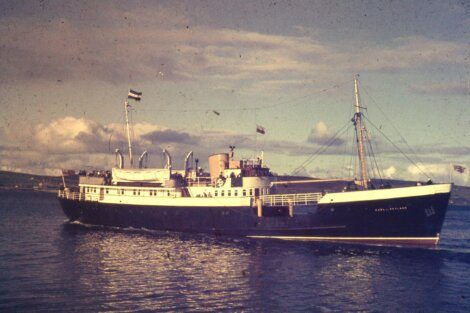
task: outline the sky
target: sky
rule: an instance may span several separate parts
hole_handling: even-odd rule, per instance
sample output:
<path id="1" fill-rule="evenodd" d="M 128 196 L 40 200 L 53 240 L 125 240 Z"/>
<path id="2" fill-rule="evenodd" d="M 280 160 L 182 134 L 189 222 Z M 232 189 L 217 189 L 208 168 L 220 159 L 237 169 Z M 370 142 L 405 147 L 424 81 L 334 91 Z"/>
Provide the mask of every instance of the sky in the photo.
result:
<path id="1" fill-rule="evenodd" d="M 210 154 L 228 151 L 228 145 L 235 145 L 237 157 L 255 157 L 263 153 L 266 163 L 278 174 L 298 174 L 316 177 L 350 177 L 357 166 L 353 156 L 353 76 L 359 75 L 360 97 L 377 162 L 384 178 L 418 180 L 453 181 L 461 185 L 470 185 L 470 1 L 197 1 L 0 1 L 0 89 L 2 113 L 0 117 L 0 169 L 58 176 L 60 169 L 110 168 L 116 164 L 115 148 L 127 153 L 124 112 L 124 102 L 130 88 L 143 92 L 142 102 L 131 102 L 132 139 L 136 159 L 145 149 L 151 154 L 148 166 L 159 167 L 162 163 L 161 149 L 167 149 L 173 157 L 174 168 L 181 168 L 187 151 L 193 151 L 203 166 Z M 453 171 L 451 165 L 462 165 L 467 169 L 463 174 Z M 267 129 L 264 135 L 256 133 L 257 124 Z"/>

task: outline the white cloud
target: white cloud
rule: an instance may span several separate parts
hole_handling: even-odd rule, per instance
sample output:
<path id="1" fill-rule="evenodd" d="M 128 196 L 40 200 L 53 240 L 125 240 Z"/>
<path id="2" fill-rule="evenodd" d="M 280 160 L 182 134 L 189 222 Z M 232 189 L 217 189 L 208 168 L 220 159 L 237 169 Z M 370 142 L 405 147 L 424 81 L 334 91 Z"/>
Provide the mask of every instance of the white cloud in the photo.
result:
<path id="1" fill-rule="evenodd" d="M 311 143 L 315 143 L 321 145 L 328 145 L 328 144 L 336 146 L 342 145 L 344 143 L 344 139 L 338 138 L 333 142 L 332 141 L 334 134 L 323 121 L 320 121 L 313 127 L 307 139 L 307 141 Z"/>
<path id="2" fill-rule="evenodd" d="M 426 173 L 430 175 L 435 179 L 440 182 L 447 182 L 451 181 L 459 185 L 466 185 L 469 181 L 469 177 L 468 172 L 460 173 L 456 172 L 453 168 L 451 164 L 447 163 L 431 163 L 429 164 L 418 164 L 421 169 Z M 424 179 L 424 175 L 415 167 L 410 165 L 407 169 L 408 173 L 410 173 L 414 179 Z M 467 172 L 468 170 L 468 166 L 463 166 L 467 168 Z"/>
<path id="3" fill-rule="evenodd" d="M 93 152 L 102 151 L 111 134 L 110 130 L 94 121 L 84 119 L 84 118 L 65 117 L 53 121 L 48 124 L 40 124 L 36 126 L 35 136 L 35 140 L 38 144 L 37 148 L 40 150 L 45 150 L 51 153 L 82 153 L 85 151 Z"/>
<path id="4" fill-rule="evenodd" d="M 449 164 L 441 163 L 428 163 L 426 164 L 418 163 L 417 166 L 411 165 L 407 166 L 407 173 L 411 178 L 413 180 L 426 180 L 429 178 L 425 174 L 429 175 L 435 180 L 442 182 L 448 182 L 450 177 L 451 171 Z"/>
<path id="5" fill-rule="evenodd" d="M 395 166 L 389 166 L 388 168 L 383 171 L 384 176 L 387 178 L 394 178 L 394 176 L 397 172 L 397 170 Z"/>

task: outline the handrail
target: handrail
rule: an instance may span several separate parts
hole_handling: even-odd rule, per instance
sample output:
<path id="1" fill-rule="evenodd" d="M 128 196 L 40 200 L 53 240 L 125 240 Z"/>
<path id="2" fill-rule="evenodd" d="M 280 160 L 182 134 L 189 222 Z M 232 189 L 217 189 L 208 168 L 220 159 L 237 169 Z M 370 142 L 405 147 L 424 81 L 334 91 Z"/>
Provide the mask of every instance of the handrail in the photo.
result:
<path id="1" fill-rule="evenodd" d="M 286 206 L 290 204 L 295 205 L 310 205 L 316 203 L 323 197 L 323 193 L 302 193 L 298 194 L 278 194 L 264 195 L 257 197 L 262 200 L 263 205 L 268 206 Z"/>
<path id="2" fill-rule="evenodd" d="M 280 206 L 297 205 L 295 206 L 304 205 L 310 205 L 316 203 L 323 197 L 323 193 L 302 193 L 298 194 L 279 194 L 263 195 L 256 198 L 263 200 L 262 201 L 263 205 L 268 206 Z M 89 201 L 96 202 L 100 201 L 100 194 L 94 194 L 88 193 L 78 192 L 67 190 L 58 190 L 58 197 L 69 200 L 82 201 Z"/>
<path id="3" fill-rule="evenodd" d="M 210 177 L 198 177 L 194 179 L 189 178 L 187 179 L 186 180 L 188 186 L 210 186 L 212 182 Z"/>
<path id="4" fill-rule="evenodd" d="M 103 193 L 76 192 L 68 190 L 58 190 L 58 198 L 63 198 L 68 200 L 89 201 L 95 201 L 93 202 L 103 201 L 105 196 Z M 155 198 L 147 193 L 143 193 L 140 195 L 126 195 L 126 197 L 135 197 L 133 198 L 140 197 L 138 198 L 145 197 L 150 197 Z M 167 198 L 173 198 L 177 197 L 177 193 L 173 191 L 169 193 Z M 120 197 L 122 194 L 106 194 L 106 197 Z M 166 190 L 168 189 L 163 189 Z"/>
<path id="5" fill-rule="evenodd" d="M 58 195 L 59 198 L 63 198 L 68 200 L 89 201 L 97 202 L 99 201 L 100 195 L 98 194 L 96 195 L 88 193 L 75 192 L 68 190 L 59 190 Z"/>

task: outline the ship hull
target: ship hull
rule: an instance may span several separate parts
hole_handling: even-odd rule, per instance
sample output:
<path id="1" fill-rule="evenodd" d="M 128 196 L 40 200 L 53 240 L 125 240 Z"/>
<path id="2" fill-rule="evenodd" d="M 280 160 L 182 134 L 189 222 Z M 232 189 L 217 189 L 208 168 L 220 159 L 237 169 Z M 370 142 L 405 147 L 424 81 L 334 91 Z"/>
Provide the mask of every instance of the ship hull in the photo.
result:
<path id="1" fill-rule="evenodd" d="M 419 196 L 409 196 L 403 198 L 335 203 L 319 203 L 311 206 L 295 207 L 293 216 L 289 216 L 289 208 L 285 206 L 269 207 L 263 208 L 263 217 L 258 217 L 257 208 L 249 206 L 219 207 L 203 207 L 111 204 L 96 202 L 72 200 L 59 198 L 62 208 L 70 221 L 77 221 L 86 224 L 120 227 L 128 227 L 170 231 L 205 233 L 220 235 L 230 235 L 291 240 L 308 240 L 398 244 L 421 244 L 425 245 L 437 243 L 445 216 L 450 192 Z"/>

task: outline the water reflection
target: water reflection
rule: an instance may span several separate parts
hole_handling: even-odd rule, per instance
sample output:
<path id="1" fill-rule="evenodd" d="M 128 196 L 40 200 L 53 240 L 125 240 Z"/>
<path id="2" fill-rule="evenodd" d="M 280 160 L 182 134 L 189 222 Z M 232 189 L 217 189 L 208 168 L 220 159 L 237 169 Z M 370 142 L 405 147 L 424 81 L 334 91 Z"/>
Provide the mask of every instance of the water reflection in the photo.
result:
<path id="1" fill-rule="evenodd" d="M 367 247 L 335 244 L 282 242 L 171 233 L 153 233 L 92 228 L 88 229 L 78 225 L 64 225 L 58 246 L 64 256 L 64 269 L 73 281 L 78 294 L 84 293 L 79 305 L 99 305 L 103 310 L 114 309 L 128 310 L 155 309 L 176 311 L 187 310 L 201 310 L 288 311 L 293 307 L 302 310 L 367 310 L 392 311 L 433 309 L 449 299 L 448 289 L 441 288 L 446 277 L 442 274 L 445 260 L 442 250 L 402 249 L 386 247 Z"/>

